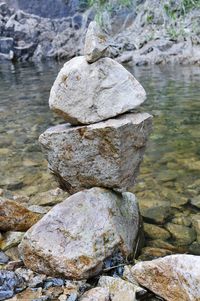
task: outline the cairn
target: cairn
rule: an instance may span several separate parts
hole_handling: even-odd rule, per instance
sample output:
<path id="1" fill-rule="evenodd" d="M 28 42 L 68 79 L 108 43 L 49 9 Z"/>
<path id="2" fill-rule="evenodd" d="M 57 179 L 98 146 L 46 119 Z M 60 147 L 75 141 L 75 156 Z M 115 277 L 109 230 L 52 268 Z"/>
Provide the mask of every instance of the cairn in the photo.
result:
<path id="1" fill-rule="evenodd" d="M 105 260 L 118 252 L 125 258 L 132 253 L 138 231 L 139 217 L 138 207 L 134 194 L 127 192 L 128 188 L 133 187 L 145 149 L 147 139 L 151 131 L 152 116 L 146 113 L 137 113 L 133 110 L 145 101 L 146 94 L 142 86 L 122 65 L 107 57 L 109 50 L 109 38 L 98 26 L 95 22 L 91 22 L 86 36 L 84 56 L 74 58 L 65 64 L 59 73 L 51 90 L 49 102 L 51 109 L 64 118 L 67 123 L 55 126 L 44 132 L 39 139 L 43 151 L 48 161 L 49 168 L 58 180 L 61 187 L 72 195 L 61 203 L 52 208 L 47 214 L 26 233 L 19 248 L 21 252 L 25 265 L 35 271 L 50 275 L 61 276 L 73 279 L 86 279 L 99 273 L 102 269 Z"/>

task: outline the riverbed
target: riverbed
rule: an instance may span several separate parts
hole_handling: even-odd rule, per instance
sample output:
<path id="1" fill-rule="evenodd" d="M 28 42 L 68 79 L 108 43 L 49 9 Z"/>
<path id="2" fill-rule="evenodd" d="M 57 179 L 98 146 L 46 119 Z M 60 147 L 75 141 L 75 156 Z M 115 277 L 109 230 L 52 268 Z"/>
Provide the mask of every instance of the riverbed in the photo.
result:
<path id="1" fill-rule="evenodd" d="M 200 68 L 193 66 L 146 66 L 134 68 L 130 70 L 141 83 L 147 91 L 147 101 L 139 110 L 150 112 L 154 117 L 154 127 L 136 185 L 132 190 L 137 195 L 145 222 L 160 225 L 167 229 L 169 223 L 181 225 L 193 229 L 191 217 L 199 214 L 200 200 L 200 143 Z M 8 189 L 20 194 L 31 196 L 39 192 L 46 191 L 57 186 L 56 182 L 48 172 L 46 162 L 38 144 L 38 136 L 50 126 L 63 122 L 50 111 L 48 105 L 49 91 L 56 76 L 63 63 L 55 63 L 51 62 L 35 64 L 31 63 L 21 63 L 13 64 L 4 62 L 0 66 L 0 188 Z M 191 245 L 193 241 L 182 242 L 173 235 L 168 241 L 177 246 Z"/>

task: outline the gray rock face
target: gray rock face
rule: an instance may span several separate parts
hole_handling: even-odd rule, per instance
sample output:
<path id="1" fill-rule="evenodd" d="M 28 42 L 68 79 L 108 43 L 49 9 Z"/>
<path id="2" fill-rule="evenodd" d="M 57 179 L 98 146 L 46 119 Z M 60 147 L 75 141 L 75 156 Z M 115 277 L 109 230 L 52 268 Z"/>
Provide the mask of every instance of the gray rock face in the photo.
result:
<path id="1" fill-rule="evenodd" d="M 81 124 L 88 124 L 98 122 L 118 115 L 129 111 L 137 107 L 144 102 L 146 95 L 145 91 L 138 81 L 121 65 L 115 61 L 109 58 L 102 58 L 92 64 L 88 64 L 84 56 L 74 58 L 65 64 L 59 73 L 56 80 L 53 85 L 50 95 L 49 104 L 51 109 L 63 117 L 67 121 L 74 125 Z"/>
<path id="2" fill-rule="evenodd" d="M 115 119 L 111 119 L 101 123 L 85 126 L 74 127 L 67 124 L 60 125 L 50 128 L 40 136 L 39 141 L 42 146 L 43 151 L 46 156 L 49 163 L 49 169 L 58 179 L 62 188 L 72 193 L 79 191 L 85 188 L 89 188 L 97 186 L 126 191 L 128 187 L 132 187 L 134 183 L 144 152 L 147 139 L 151 130 L 151 115 L 144 113 L 140 113 L 136 114 L 130 113 L 121 116 Z"/>
<path id="3" fill-rule="evenodd" d="M 103 260 L 112 255 L 118 248 L 125 257 L 132 252 L 138 229 L 139 216 L 134 194 L 128 192 L 121 194 L 112 192 L 108 190 L 100 188 L 93 188 L 78 193 L 71 196 L 61 203 L 57 205 L 26 233 L 24 239 L 20 245 L 20 249 L 25 265 L 32 270 L 50 275 L 61 275 L 68 278 L 77 279 L 88 278 L 98 273 L 102 268 Z"/>
<path id="4" fill-rule="evenodd" d="M 86 58 L 87 62 L 91 63 L 94 62 L 100 58 L 101 58 L 104 56 L 109 45 L 108 42 L 108 36 L 100 30 L 100 28 L 96 22 L 94 21 L 89 24 L 89 26 L 86 35 L 84 51 L 84 55 Z"/>

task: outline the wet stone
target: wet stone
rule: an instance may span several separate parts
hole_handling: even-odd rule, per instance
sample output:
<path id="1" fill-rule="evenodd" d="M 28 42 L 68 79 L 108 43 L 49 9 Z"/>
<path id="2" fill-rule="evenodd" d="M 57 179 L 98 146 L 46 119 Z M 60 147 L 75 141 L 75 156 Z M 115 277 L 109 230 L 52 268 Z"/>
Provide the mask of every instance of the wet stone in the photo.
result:
<path id="1" fill-rule="evenodd" d="M 191 204 L 196 207 L 200 209 L 200 195 L 196 196 L 195 197 L 191 199 Z"/>
<path id="2" fill-rule="evenodd" d="M 167 223 L 165 227 L 171 234 L 173 239 L 175 240 L 177 244 L 181 246 L 182 245 L 189 245 L 194 241 L 196 237 L 196 233 L 195 232 L 192 228 L 181 225 L 174 224 L 172 223 Z"/>

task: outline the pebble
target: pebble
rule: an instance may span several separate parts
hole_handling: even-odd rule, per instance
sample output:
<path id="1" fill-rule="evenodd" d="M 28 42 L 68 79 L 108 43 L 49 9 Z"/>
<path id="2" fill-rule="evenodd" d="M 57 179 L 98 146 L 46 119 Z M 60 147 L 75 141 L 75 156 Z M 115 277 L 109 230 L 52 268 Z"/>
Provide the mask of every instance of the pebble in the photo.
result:
<path id="1" fill-rule="evenodd" d="M 44 287 L 46 289 L 51 288 L 49 287 L 59 286 L 63 286 L 64 284 L 64 280 L 60 278 L 47 278 L 49 279 L 45 280 Z"/>
<path id="2" fill-rule="evenodd" d="M 0 294 L 0 300 L 4 300 L 12 297 L 14 294 L 19 292 L 25 289 L 26 285 L 23 279 L 17 275 L 13 272 L 8 271 L 4 270 L 1 270 L 0 273 L 0 283 L 1 287 Z"/>

